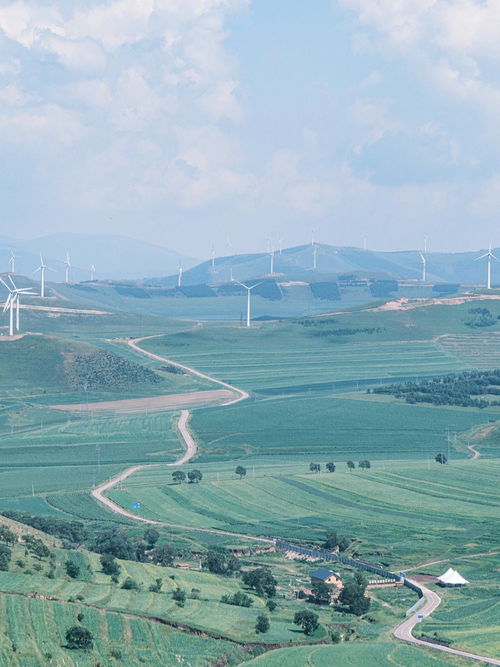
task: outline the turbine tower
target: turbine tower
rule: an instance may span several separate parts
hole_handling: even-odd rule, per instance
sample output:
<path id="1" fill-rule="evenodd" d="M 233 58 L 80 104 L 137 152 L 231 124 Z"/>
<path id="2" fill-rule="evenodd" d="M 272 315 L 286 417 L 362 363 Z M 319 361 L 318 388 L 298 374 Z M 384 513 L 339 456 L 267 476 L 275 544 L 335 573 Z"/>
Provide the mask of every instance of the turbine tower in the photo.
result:
<path id="1" fill-rule="evenodd" d="M 282 253 L 283 240 L 281 237 L 279 240 L 278 238 L 279 254 L 281 257 Z"/>
<path id="2" fill-rule="evenodd" d="M 211 260 L 211 271 L 212 273 L 216 273 L 215 262 L 216 252 L 215 254 L 215 249 L 214 245 L 212 245 Z"/>
<path id="3" fill-rule="evenodd" d="M 313 247 L 313 269 L 316 270 L 317 268 L 317 247 L 315 244 Z"/>
<path id="4" fill-rule="evenodd" d="M 427 254 L 427 247 L 428 237 L 426 234 L 424 237 L 424 254 Z"/>
<path id="5" fill-rule="evenodd" d="M 25 294 L 30 295 L 35 293 L 31 291 L 31 288 L 17 288 L 10 275 L 9 278 L 11 286 L 9 286 L 1 277 L 0 279 L 1 283 L 5 286 L 9 293 L 3 309 L 3 314 L 9 309 L 9 336 L 14 336 L 14 314 L 15 316 L 15 327 L 18 332 L 20 328 L 20 295 Z"/>
<path id="6" fill-rule="evenodd" d="M 262 283 L 262 281 L 254 285 L 250 286 L 236 280 L 232 280 L 247 290 L 247 321 L 246 326 L 248 329 L 251 325 L 251 291 Z"/>
<path id="7" fill-rule="evenodd" d="M 487 289 L 491 289 L 491 260 L 494 259 L 497 261 L 499 261 L 497 257 L 493 254 L 492 249 L 492 244 L 490 240 L 488 252 L 482 255 L 474 260 L 476 261 L 487 258 Z"/>
<path id="8" fill-rule="evenodd" d="M 425 255 L 421 252 L 420 255 L 422 266 L 422 282 L 426 283 L 426 259 Z"/>
<path id="9" fill-rule="evenodd" d="M 96 270 L 95 265 L 92 264 L 90 267 L 90 280 L 93 282 L 95 278 L 95 274 Z"/>
<path id="10" fill-rule="evenodd" d="M 13 274 L 15 274 L 15 261 L 17 258 L 13 252 L 11 250 L 11 254 L 8 264 L 9 262 L 9 272 Z"/>
<path id="11" fill-rule="evenodd" d="M 270 275 L 273 276 L 274 274 L 274 262 L 275 252 L 274 245 L 271 249 L 270 254 Z"/>
<path id="12" fill-rule="evenodd" d="M 65 283 L 69 283 L 69 272 L 71 265 L 69 256 L 69 252 L 67 250 L 66 254 L 66 258 L 64 263 L 65 267 Z"/>
<path id="13" fill-rule="evenodd" d="M 40 294 L 41 298 L 45 298 L 45 270 L 47 269 L 52 270 L 54 269 L 51 269 L 45 265 L 43 259 L 42 254 L 40 254 L 40 265 L 35 271 L 36 274 L 39 270 L 40 272 L 41 289 Z"/>
<path id="14" fill-rule="evenodd" d="M 362 236 L 363 244 L 363 250 L 366 251 L 367 247 L 367 238 L 369 238 L 365 235 Z"/>
<path id="15" fill-rule="evenodd" d="M 179 288 L 182 284 L 183 269 L 182 265 L 182 261 L 183 260 L 179 259 L 178 272 L 178 278 L 177 285 Z"/>

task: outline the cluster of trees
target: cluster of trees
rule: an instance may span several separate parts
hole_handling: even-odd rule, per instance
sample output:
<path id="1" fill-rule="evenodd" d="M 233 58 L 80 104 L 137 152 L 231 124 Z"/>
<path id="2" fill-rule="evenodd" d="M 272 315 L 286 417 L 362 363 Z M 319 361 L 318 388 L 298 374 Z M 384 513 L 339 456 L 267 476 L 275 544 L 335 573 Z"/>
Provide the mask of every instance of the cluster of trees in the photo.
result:
<path id="1" fill-rule="evenodd" d="M 144 532 L 143 537 L 136 537 L 132 538 L 123 530 L 118 528 L 108 529 L 98 534 L 93 541 L 92 548 L 95 552 L 117 558 L 142 562 L 146 561 L 150 556 L 155 562 L 165 565 L 170 565 L 174 562 L 175 553 L 171 546 L 167 543 L 159 543 L 160 534 L 155 528 L 151 527 Z"/>
<path id="2" fill-rule="evenodd" d="M 82 522 L 43 517 L 15 510 L 3 510 L 1 514 L 18 522 L 23 523 L 43 532 L 60 538 L 63 540 L 76 544 L 80 544 L 85 542 L 89 535 L 85 526 Z"/>
<path id="3" fill-rule="evenodd" d="M 277 582 L 269 569 L 264 567 L 263 567 L 245 572 L 242 577 L 242 580 L 244 584 L 255 591 L 260 597 L 273 598 L 276 594 L 276 590 Z"/>
<path id="4" fill-rule="evenodd" d="M 316 473 L 321 473 L 321 464 L 312 461 L 309 465 L 309 471 Z M 358 462 L 358 467 L 362 469 L 367 469 L 371 468 L 371 462 L 368 460 L 362 460 Z M 329 462 L 325 464 L 326 470 L 330 473 L 335 472 L 336 466 L 334 462 Z M 350 471 L 355 469 L 356 467 L 355 463 L 351 460 L 346 462 L 347 467 Z"/>
<path id="5" fill-rule="evenodd" d="M 366 460 L 360 460 L 358 464 L 358 468 L 365 470 L 371 468 L 371 463 L 369 460 L 365 459 Z M 346 464 L 350 472 L 356 468 L 356 467 L 355 463 L 351 460 L 350 460 L 346 462 Z"/>
<path id="6" fill-rule="evenodd" d="M 500 395 L 500 369 L 485 371 L 469 371 L 458 374 L 451 374 L 431 379 L 377 387 L 367 392 L 392 395 L 398 398 L 403 398 L 409 403 L 425 402 L 435 405 L 451 405 L 465 407 L 485 408 L 494 405 L 500 405 L 500 401 L 489 401 L 482 398 L 474 398 L 474 396 L 495 395 Z"/>
<path id="7" fill-rule="evenodd" d="M 338 598 L 340 604 L 347 607 L 350 613 L 360 616 L 366 613 L 370 606 L 370 600 L 365 594 L 367 584 L 367 580 L 361 571 L 356 570 L 352 578 L 346 580 Z"/>
<path id="8" fill-rule="evenodd" d="M 313 634 L 319 627 L 319 618 L 317 614 L 313 612 L 307 610 L 303 610 L 295 613 L 294 618 L 294 624 L 300 626 L 305 635 L 309 635 Z"/>
<path id="9" fill-rule="evenodd" d="M 495 325 L 500 318 L 499 315 L 496 319 L 495 317 L 488 308 L 480 307 L 469 308 L 469 319 L 465 321 L 466 325 L 472 328 L 482 328 L 491 326 Z"/>
<path id="10" fill-rule="evenodd" d="M 244 607 L 248 607 L 252 606 L 253 602 L 250 596 L 240 591 L 236 591 L 233 595 L 226 594 L 221 597 L 221 602 L 227 604 L 231 605 Z"/>
<path id="11" fill-rule="evenodd" d="M 435 461 L 441 464 L 446 464 L 447 462 L 447 457 L 446 455 L 442 453 L 438 453 L 435 457 Z"/>
<path id="12" fill-rule="evenodd" d="M 189 483 L 198 483 L 202 480 L 203 476 L 202 472 L 196 469 L 188 472 L 187 475 L 181 470 L 174 471 L 172 474 L 173 479 L 175 483 L 183 483 L 187 478 Z"/>
<path id="13" fill-rule="evenodd" d="M 312 461 L 309 465 L 309 470 L 312 472 L 319 473 L 321 470 L 321 464 L 316 463 Z M 326 470 L 330 473 L 331 473 L 335 472 L 336 468 L 336 467 L 335 463 L 331 462 L 329 462 L 325 464 L 325 466 Z"/>
<path id="14" fill-rule="evenodd" d="M 321 337 L 340 336 L 352 336 L 356 334 L 367 334 L 369 335 L 377 333 L 381 333 L 383 329 L 379 327 L 367 327 L 363 328 L 346 328 L 324 329 L 316 331 L 312 334 L 315 336 Z"/>
<path id="15" fill-rule="evenodd" d="M 240 563 L 237 558 L 227 551 L 221 548 L 214 548 L 207 551 L 202 565 L 212 573 L 225 576 L 229 576 L 240 571 L 241 567 Z"/>
<path id="16" fill-rule="evenodd" d="M 103 350 L 99 350 L 88 354 L 76 354 L 65 367 L 65 376 L 70 387 L 77 389 L 84 387 L 90 390 L 107 389 L 119 389 L 138 384 L 157 384 L 162 382 L 162 378 L 151 370 L 139 364 L 131 362 L 112 352 Z"/>
<path id="17" fill-rule="evenodd" d="M 350 543 L 350 539 L 345 536 L 339 535 L 336 531 L 332 530 L 327 533 L 325 541 L 321 544 L 322 548 L 331 551 L 337 548 L 340 552 L 344 552 L 349 547 Z"/>

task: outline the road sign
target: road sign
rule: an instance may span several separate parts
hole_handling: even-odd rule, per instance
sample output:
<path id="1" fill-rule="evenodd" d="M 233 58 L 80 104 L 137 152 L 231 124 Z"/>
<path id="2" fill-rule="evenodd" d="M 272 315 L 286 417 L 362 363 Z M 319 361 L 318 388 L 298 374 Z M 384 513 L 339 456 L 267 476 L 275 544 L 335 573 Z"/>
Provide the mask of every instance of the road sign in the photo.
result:
<path id="1" fill-rule="evenodd" d="M 131 504 L 131 508 L 136 510 L 140 509 L 140 503 L 138 502 L 134 502 L 132 503 Z"/>

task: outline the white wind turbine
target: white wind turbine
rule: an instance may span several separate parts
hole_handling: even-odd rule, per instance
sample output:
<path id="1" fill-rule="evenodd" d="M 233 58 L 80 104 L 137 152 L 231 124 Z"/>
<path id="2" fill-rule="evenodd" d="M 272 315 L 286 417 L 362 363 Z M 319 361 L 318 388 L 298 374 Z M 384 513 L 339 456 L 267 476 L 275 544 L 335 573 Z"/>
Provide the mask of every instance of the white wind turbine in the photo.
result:
<path id="1" fill-rule="evenodd" d="M 11 250 L 11 254 L 8 264 L 9 262 L 9 272 L 13 274 L 15 274 L 15 261 L 17 258 L 17 257 Z"/>
<path id="2" fill-rule="evenodd" d="M 367 247 L 367 238 L 369 238 L 365 235 L 362 236 L 363 244 L 363 250 L 366 251 Z"/>
<path id="3" fill-rule="evenodd" d="M 95 278 L 96 267 L 93 263 L 90 267 L 90 280 L 93 282 Z"/>
<path id="4" fill-rule="evenodd" d="M 283 240 L 281 237 L 280 239 L 278 239 L 279 253 L 280 257 L 282 254 L 283 244 Z"/>
<path id="5" fill-rule="evenodd" d="M 211 271 L 212 273 L 216 273 L 215 262 L 216 254 L 214 245 L 212 245 L 211 262 Z"/>
<path id="6" fill-rule="evenodd" d="M 275 249 L 273 245 L 270 252 L 270 275 L 273 276 L 274 274 L 274 265 Z"/>
<path id="7" fill-rule="evenodd" d="M 490 240 L 488 252 L 482 255 L 474 260 L 477 261 L 486 258 L 488 259 L 487 268 L 487 289 L 491 289 L 491 260 L 494 259 L 497 261 L 499 261 L 497 257 L 493 254 L 492 249 L 492 244 Z"/>
<path id="8" fill-rule="evenodd" d="M 69 283 L 69 272 L 71 265 L 69 256 L 69 252 L 67 250 L 66 254 L 66 258 L 64 263 L 65 267 L 65 283 Z"/>
<path id="9" fill-rule="evenodd" d="M 421 252 L 420 251 L 420 255 L 422 266 L 422 282 L 426 283 L 426 259 L 425 255 Z"/>
<path id="10" fill-rule="evenodd" d="M 316 270 L 317 268 L 317 247 L 314 243 L 313 250 L 313 269 Z"/>
<path id="11" fill-rule="evenodd" d="M 183 260 L 179 259 L 178 272 L 178 278 L 177 285 L 179 288 L 182 284 L 183 269 L 182 265 L 182 261 Z"/>
<path id="12" fill-rule="evenodd" d="M 41 287 L 40 294 L 41 298 L 45 298 L 45 270 L 48 269 L 52 271 L 54 271 L 55 270 L 45 265 L 43 259 L 42 254 L 40 254 L 40 266 L 36 269 L 34 273 L 36 273 L 40 270 Z"/>
<path id="13" fill-rule="evenodd" d="M 0 280 L 9 292 L 8 297 L 4 305 L 3 312 L 4 314 L 9 308 L 9 336 L 14 336 L 14 310 L 15 312 L 15 327 L 18 332 L 20 328 L 20 295 L 25 294 L 30 295 L 35 293 L 31 291 L 31 288 L 17 288 L 10 275 L 9 274 L 10 287 L 1 277 Z"/>
<path id="14" fill-rule="evenodd" d="M 248 329 L 251 325 L 251 291 L 261 284 L 262 282 L 249 286 L 243 283 L 236 280 L 232 281 L 241 286 L 247 290 L 247 321 L 246 326 Z"/>

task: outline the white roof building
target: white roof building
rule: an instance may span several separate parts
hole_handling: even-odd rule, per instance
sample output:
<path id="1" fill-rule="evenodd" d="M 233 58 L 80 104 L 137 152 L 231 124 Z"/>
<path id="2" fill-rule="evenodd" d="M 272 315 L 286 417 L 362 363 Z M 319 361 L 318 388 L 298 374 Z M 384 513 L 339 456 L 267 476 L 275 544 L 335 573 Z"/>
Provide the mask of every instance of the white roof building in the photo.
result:
<path id="1" fill-rule="evenodd" d="M 470 583 L 462 577 L 456 570 L 449 568 L 444 574 L 438 577 L 438 581 L 445 586 L 463 586 Z"/>

